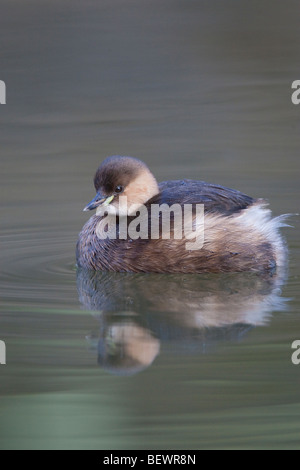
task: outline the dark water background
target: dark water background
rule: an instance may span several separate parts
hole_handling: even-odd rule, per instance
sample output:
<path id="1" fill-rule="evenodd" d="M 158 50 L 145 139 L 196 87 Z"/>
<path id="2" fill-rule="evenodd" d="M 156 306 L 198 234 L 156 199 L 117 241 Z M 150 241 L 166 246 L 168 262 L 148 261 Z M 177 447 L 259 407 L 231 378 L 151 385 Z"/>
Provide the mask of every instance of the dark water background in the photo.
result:
<path id="1" fill-rule="evenodd" d="M 291 363 L 291 342 L 300 338 L 299 265 L 300 260 L 299 219 L 292 218 L 294 228 L 284 229 L 290 249 L 290 274 L 285 286 L 274 286 L 249 276 L 159 276 L 99 275 L 95 277 L 76 272 L 74 254 L 77 235 L 88 216 L 81 209 L 93 197 L 92 175 L 106 155 L 121 154 L 136 156 L 146 161 L 158 179 L 198 178 L 236 188 L 253 196 L 269 198 L 274 214 L 299 212 L 299 118 L 300 108 L 291 104 L 291 83 L 299 78 L 300 14 L 298 1 L 152 0 L 19 1 L 2 0 L 0 22 L 0 78 L 7 84 L 7 105 L 0 107 L 1 248 L 0 257 L 0 339 L 7 343 L 7 366 L 0 366 L 0 449 L 25 448 L 146 449 L 261 448 L 300 448 L 300 368 Z"/>

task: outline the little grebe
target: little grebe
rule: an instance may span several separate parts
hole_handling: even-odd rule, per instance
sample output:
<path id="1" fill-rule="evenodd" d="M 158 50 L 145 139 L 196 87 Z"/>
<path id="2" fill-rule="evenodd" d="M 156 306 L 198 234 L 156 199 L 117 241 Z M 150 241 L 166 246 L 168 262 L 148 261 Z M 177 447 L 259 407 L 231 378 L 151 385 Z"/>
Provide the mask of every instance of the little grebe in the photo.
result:
<path id="1" fill-rule="evenodd" d="M 97 171 L 94 180 L 97 196 L 86 206 L 85 211 L 97 209 L 97 213 L 87 222 L 80 233 L 77 248 L 77 263 L 79 267 L 104 271 L 127 272 L 194 273 L 240 272 L 244 271 L 275 274 L 276 268 L 284 266 L 286 257 L 286 246 L 279 232 L 280 227 L 284 226 L 285 216 L 273 218 L 265 200 L 255 199 L 235 190 L 204 182 L 191 180 L 167 181 L 158 184 L 154 176 L 143 162 L 132 157 L 115 156 L 105 159 Z M 176 237 L 175 217 L 171 208 L 170 217 L 170 238 L 162 234 L 162 212 L 156 212 L 155 221 L 151 211 L 154 204 L 158 207 L 170 207 L 174 205 L 184 210 L 187 205 L 192 207 L 192 225 L 193 233 L 202 232 L 203 242 L 199 249 L 187 249 L 187 241 L 190 237 Z M 127 228 L 133 222 L 136 228 L 139 224 L 133 220 L 142 212 L 142 206 L 147 209 L 147 236 L 131 235 L 130 229 L 125 237 L 120 228 L 124 221 Z M 100 232 L 99 227 L 105 221 L 108 227 L 109 223 L 115 222 L 115 236 L 108 236 L 109 231 Z M 204 224 L 199 224 L 195 210 L 196 204 L 204 208 Z M 153 238 L 151 228 L 159 220 L 160 234 Z"/>

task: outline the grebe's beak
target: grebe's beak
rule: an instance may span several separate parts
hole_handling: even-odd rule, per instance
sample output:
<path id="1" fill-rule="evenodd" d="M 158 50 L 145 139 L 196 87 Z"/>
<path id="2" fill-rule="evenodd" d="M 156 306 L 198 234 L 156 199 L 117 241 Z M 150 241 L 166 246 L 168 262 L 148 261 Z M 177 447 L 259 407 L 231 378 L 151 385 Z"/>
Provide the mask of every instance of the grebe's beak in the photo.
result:
<path id="1" fill-rule="evenodd" d="M 100 206 L 100 205 L 105 206 L 109 205 L 110 203 L 114 198 L 114 196 L 105 197 L 100 193 L 98 193 L 94 199 L 85 207 L 83 211 L 90 211 L 95 209 Z"/>

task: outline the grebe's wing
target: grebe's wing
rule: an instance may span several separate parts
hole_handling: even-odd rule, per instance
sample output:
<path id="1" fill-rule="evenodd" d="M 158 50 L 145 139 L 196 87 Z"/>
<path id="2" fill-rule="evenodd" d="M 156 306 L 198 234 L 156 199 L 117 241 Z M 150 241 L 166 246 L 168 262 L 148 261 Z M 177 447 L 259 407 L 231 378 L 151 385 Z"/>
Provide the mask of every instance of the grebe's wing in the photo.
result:
<path id="1" fill-rule="evenodd" d="M 213 184 L 200 181 L 188 180 L 180 180 L 178 181 L 166 181 L 159 184 L 160 194 L 151 200 L 151 203 L 157 203 L 161 204 L 165 203 L 169 205 L 178 203 L 182 205 L 187 204 L 204 204 L 204 208 L 205 212 L 217 213 L 225 215 L 229 215 L 244 209 L 256 202 L 256 199 L 248 196 L 236 190 Z"/>

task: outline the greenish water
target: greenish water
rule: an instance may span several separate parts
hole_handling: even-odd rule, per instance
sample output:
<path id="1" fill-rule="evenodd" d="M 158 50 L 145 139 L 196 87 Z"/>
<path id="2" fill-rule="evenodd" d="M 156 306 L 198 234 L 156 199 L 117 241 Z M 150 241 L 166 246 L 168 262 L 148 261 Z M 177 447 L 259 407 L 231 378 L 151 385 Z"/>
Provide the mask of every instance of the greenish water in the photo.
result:
<path id="1" fill-rule="evenodd" d="M 42 2 L 2 1 L 0 29 L 4 46 L 0 56 L 0 79 L 7 83 L 7 106 L 0 106 L 1 249 L 0 254 L 0 340 L 6 341 L 7 365 L 0 365 L 0 449 L 84 448 L 89 449 L 187 449 L 300 448 L 300 406 L 299 385 L 300 367 L 291 363 L 291 343 L 300 337 L 299 267 L 300 252 L 298 216 L 290 219 L 294 228 L 283 229 L 290 249 L 289 277 L 284 285 L 271 284 L 250 276 L 171 276 L 108 274 L 90 275 L 75 271 L 75 246 L 78 233 L 88 216 L 81 211 L 94 194 L 91 177 L 106 155 L 123 154 L 139 157 L 147 162 L 158 179 L 198 178 L 236 188 L 253 196 L 269 198 L 274 215 L 299 212 L 299 109 L 291 104 L 291 83 L 299 78 L 299 2 L 248 1 L 129 1 Z"/>

